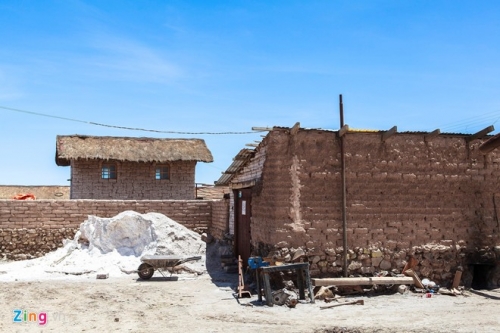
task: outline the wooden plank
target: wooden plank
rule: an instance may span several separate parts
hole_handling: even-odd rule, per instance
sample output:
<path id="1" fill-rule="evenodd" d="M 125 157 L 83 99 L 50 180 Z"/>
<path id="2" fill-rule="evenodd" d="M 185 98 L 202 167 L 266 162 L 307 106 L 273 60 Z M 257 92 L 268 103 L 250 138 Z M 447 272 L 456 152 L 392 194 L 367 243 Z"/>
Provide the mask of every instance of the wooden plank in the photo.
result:
<path id="1" fill-rule="evenodd" d="M 356 305 L 354 304 L 364 305 L 364 300 L 358 300 L 354 301 L 350 301 L 342 303 L 338 303 L 325 306 L 321 306 L 320 309 L 326 309 L 340 306 L 347 305 Z"/>
<path id="2" fill-rule="evenodd" d="M 411 277 L 357 277 L 353 278 L 327 278 L 323 279 L 313 278 L 312 281 L 314 286 L 329 286 L 333 285 L 338 286 L 346 286 L 369 285 L 375 285 L 398 284 L 414 284 L 414 279 Z"/>
<path id="3" fill-rule="evenodd" d="M 424 289 L 424 287 L 420 279 L 416 273 L 412 270 L 411 269 L 407 269 L 404 273 L 406 275 L 411 277 L 414 281 L 415 286 L 418 288 Z"/>
<path id="4" fill-rule="evenodd" d="M 397 126 L 394 126 L 389 130 L 383 133 L 382 136 L 382 141 L 384 142 L 390 137 L 397 133 Z"/>
<path id="5" fill-rule="evenodd" d="M 341 137 L 342 137 L 349 131 L 349 127 L 348 125 L 344 125 L 338 132 L 338 136 Z"/>
<path id="6" fill-rule="evenodd" d="M 299 122 L 295 123 L 295 124 L 290 131 L 290 134 L 293 136 L 297 134 L 300 128 L 300 122 Z"/>
<path id="7" fill-rule="evenodd" d="M 245 290 L 244 279 L 244 277 L 242 271 L 242 260 L 240 254 L 238 257 L 238 273 L 239 277 L 238 294 L 238 298 L 247 297 L 251 297 L 251 293 L 249 291 Z"/>
<path id="8" fill-rule="evenodd" d="M 452 289 L 457 289 L 459 286 L 461 280 L 462 272 L 461 270 L 457 270 L 455 274 L 455 276 L 452 285 Z"/>
<path id="9" fill-rule="evenodd" d="M 473 140 L 482 138 L 483 137 L 489 133 L 493 131 L 494 131 L 494 126 L 492 125 L 472 135 L 468 138 L 469 141 L 473 141 Z"/>
<path id="10" fill-rule="evenodd" d="M 425 141 L 428 141 L 440 135 L 440 129 L 437 129 L 424 136 Z"/>
<path id="11" fill-rule="evenodd" d="M 498 134 L 497 134 L 486 141 L 479 146 L 479 149 L 482 154 L 486 154 L 492 151 L 498 147 L 500 146 L 500 133 Z"/>
<path id="12" fill-rule="evenodd" d="M 418 260 L 411 256 L 410 258 L 403 269 L 402 272 L 404 274 L 406 270 L 413 269 L 417 264 L 418 266 Z"/>

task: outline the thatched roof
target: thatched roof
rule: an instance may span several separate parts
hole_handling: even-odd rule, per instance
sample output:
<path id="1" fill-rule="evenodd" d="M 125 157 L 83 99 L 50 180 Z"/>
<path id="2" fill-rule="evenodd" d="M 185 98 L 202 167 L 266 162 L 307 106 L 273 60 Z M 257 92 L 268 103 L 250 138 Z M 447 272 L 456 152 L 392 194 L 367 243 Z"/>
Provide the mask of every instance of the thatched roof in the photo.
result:
<path id="1" fill-rule="evenodd" d="M 69 166 L 71 160 L 84 159 L 96 159 L 141 162 L 157 162 L 182 161 L 193 161 L 212 162 L 213 158 L 203 139 L 168 139 L 146 138 L 120 137 L 105 137 L 74 135 L 68 136 L 57 136 L 56 143 L 56 164 L 60 166 Z"/>

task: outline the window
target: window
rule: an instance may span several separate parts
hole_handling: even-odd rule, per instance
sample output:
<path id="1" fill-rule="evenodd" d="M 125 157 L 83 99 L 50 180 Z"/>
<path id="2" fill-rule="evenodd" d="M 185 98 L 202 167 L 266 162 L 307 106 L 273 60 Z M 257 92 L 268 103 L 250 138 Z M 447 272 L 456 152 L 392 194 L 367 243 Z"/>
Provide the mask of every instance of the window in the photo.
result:
<path id="1" fill-rule="evenodd" d="M 117 178 L 116 169 L 116 165 L 112 164 L 103 164 L 102 167 L 102 171 L 101 178 L 104 179 L 115 179 Z"/>
<path id="2" fill-rule="evenodd" d="M 165 165 L 158 165 L 160 166 L 156 166 L 155 179 L 158 180 L 169 179 L 169 167 Z"/>

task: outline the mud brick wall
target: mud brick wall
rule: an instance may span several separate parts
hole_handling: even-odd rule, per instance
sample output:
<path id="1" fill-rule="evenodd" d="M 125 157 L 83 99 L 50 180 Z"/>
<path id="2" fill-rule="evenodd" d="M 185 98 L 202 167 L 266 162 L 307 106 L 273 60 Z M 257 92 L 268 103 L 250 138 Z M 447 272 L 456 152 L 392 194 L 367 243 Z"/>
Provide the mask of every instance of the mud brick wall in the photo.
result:
<path id="1" fill-rule="evenodd" d="M 495 247 L 500 244 L 499 202 L 500 156 L 496 150 L 485 156 L 477 150 L 482 140 L 468 141 L 468 135 L 441 135 L 428 141 L 420 133 L 399 133 L 382 142 L 381 133 L 363 133 L 351 132 L 345 136 L 347 198 L 347 227 L 350 271 L 368 273 L 382 269 L 401 269 L 410 255 L 421 258 L 420 263 L 415 269 L 436 280 L 448 278 L 460 264 L 466 264 L 469 253 L 479 250 L 489 252 L 493 262 L 500 262 L 500 256 L 495 254 Z M 286 129 L 271 131 L 262 143 L 267 150 L 262 176 L 253 190 L 251 233 L 255 252 L 268 252 L 276 250 L 275 255 L 290 259 L 298 248 L 305 252 L 312 264 L 313 273 L 339 273 L 342 269 L 342 203 L 340 145 L 335 132 L 315 130 L 301 130 L 293 136 Z"/>
<path id="2" fill-rule="evenodd" d="M 267 145 L 262 145 L 264 146 L 260 146 L 256 149 L 254 157 L 246 164 L 238 174 L 233 177 L 232 183 L 244 183 L 256 180 L 257 181 L 261 179 L 262 173 L 264 168 L 264 164 L 266 160 L 266 153 Z M 234 211 L 234 193 L 230 193 L 229 214 L 229 228 L 230 234 L 234 235 L 234 224 L 235 220 Z"/>
<path id="3" fill-rule="evenodd" d="M 229 231 L 229 199 L 224 199 L 222 200 L 213 201 L 212 206 L 212 219 L 211 224 L 208 230 L 209 234 L 210 234 L 217 239 L 224 239 L 224 237 Z"/>
<path id="4" fill-rule="evenodd" d="M 232 183 L 241 183 L 254 180 L 260 178 L 263 170 L 266 157 L 266 152 L 267 146 L 262 146 L 257 149 L 254 156 L 242 169 L 240 173 L 233 178 Z"/>
<path id="5" fill-rule="evenodd" d="M 112 217 L 126 210 L 131 210 L 141 213 L 157 212 L 161 213 L 193 230 L 202 231 L 207 230 L 211 224 L 212 216 L 212 204 L 217 201 L 201 200 L 146 200 L 142 201 L 128 200 L 44 200 L 28 201 L 0 200 L 0 256 L 5 256 L 14 259 L 25 259 L 40 256 L 62 245 L 62 240 L 66 238 L 72 238 L 82 222 L 86 220 L 90 214 L 102 217 Z"/>
<path id="6" fill-rule="evenodd" d="M 131 199 L 136 200 L 166 200 L 170 199 L 185 200 L 195 199 L 195 161 L 179 161 L 169 163 L 170 171 L 170 179 L 165 179 L 159 180 L 155 179 L 156 163 L 116 162 L 117 170 L 117 179 L 102 179 L 101 175 L 102 161 L 96 160 L 77 160 L 72 162 L 71 171 L 71 199 L 101 199 L 105 200 L 118 199 L 127 200 Z"/>

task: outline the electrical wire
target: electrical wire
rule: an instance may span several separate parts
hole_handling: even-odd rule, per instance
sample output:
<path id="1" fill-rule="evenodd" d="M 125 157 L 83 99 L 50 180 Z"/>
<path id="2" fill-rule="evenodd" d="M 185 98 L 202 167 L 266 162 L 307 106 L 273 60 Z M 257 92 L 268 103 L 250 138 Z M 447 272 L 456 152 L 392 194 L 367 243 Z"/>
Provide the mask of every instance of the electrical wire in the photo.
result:
<path id="1" fill-rule="evenodd" d="M 475 126 L 485 125 L 483 124 L 493 125 L 500 120 L 500 111 L 496 111 L 488 113 L 481 115 L 479 115 L 460 120 L 455 121 L 443 126 L 436 127 L 447 131 L 460 130 L 471 128 Z"/>
<path id="2" fill-rule="evenodd" d="M 42 113 L 29 111 L 18 109 L 8 107 L 0 106 L 0 110 L 1 109 L 33 115 L 46 117 L 76 122 L 92 125 L 104 127 L 121 129 L 126 130 L 141 131 L 159 133 L 176 134 L 199 135 L 231 135 L 250 134 L 254 134 L 260 132 L 266 132 L 263 130 L 259 130 L 244 132 L 228 131 L 230 132 L 194 132 L 174 131 L 154 130 L 152 129 L 136 128 L 105 124 L 93 122 L 58 116 L 50 115 Z"/>

